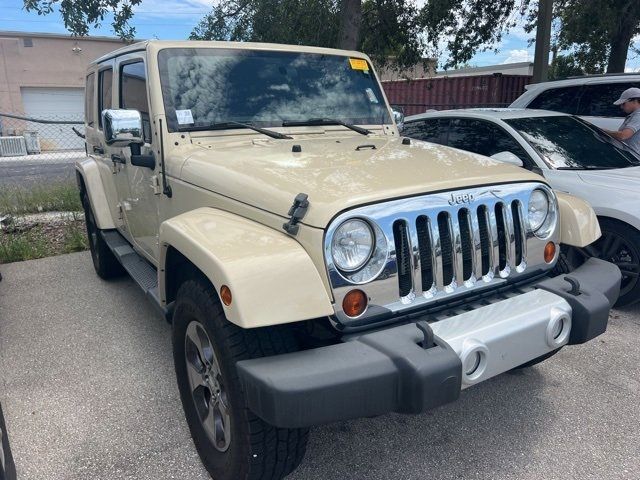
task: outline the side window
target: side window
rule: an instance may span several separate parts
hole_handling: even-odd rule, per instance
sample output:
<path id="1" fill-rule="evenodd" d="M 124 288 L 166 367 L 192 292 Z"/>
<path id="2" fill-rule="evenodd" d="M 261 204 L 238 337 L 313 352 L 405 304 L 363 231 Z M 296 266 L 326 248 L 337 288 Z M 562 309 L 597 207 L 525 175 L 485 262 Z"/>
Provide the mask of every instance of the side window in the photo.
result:
<path id="1" fill-rule="evenodd" d="M 144 138 L 147 143 L 151 143 L 151 134 L 149 109 L 146 86 L 146 72 L 144 63 L 141 60 L 136 62 L 123 65 L 120 70 L 120 102 L 119 107 L 125 109 L 133 109 L 139 111 L 142 117 Z"/>
<path id="2" fill-rule="evenodd" d="M 102 112 L 103 110 L 112 108 L 112 81 L 113 73 L 112 69 L 107 69 L 99 72 L 99 97 L 98 120 L 99 127 L 102 128 Z"/>
<path id="3" fill-rule="evenodd" d="M 591 116 L 616 117 L 624 117 L 625 115 L 619 106 L 613 105 L 613 102 L 619 98 L 621 93 L 625 90 L 632 87 L 640 87 L 640 82 L 629 82 L 627 83 L 617 83 L 589 85 L 585 86 L 578 111 L 578 115 Z"/>
<path id="4" fill-rule="evenodd" d="M 531 168 L 532 162 L 526 152 L 514 138 L 507 132 L 498 126 L 482 120 L 464 119 L 456 119 L 451 122 L 448 139 L 448 145 L 453 147 L 487 156 L 506 151 L 513 153 L 522 160 L 525 167 Z"/>
<path id="5" fill-rule="evenodd" d="M 443 121 L 438 119 L 432 119 L 430 120 L 425 120 L 407 123 L 405 124 L 401 135 L 425 141 L 435 143 L 443 143 L 441 137 Z"/>
<path id="6" fill-rule="evenodd" d="M 86 77 L 85 98 L 85 121 L 86 125 L 92 127 L 95 123 L 95 73 L 91 73 Z"/>
<path id="7" fill-rule="evenodd" d="M 534 99 L 527 107 L 531 109 L 541 109 L 554 111 L 571 114 L 575 114 L 577 110 L 582 86 L 577 86 L 575 87 L 570 87 L 550 89 L 543 92 Z"/>

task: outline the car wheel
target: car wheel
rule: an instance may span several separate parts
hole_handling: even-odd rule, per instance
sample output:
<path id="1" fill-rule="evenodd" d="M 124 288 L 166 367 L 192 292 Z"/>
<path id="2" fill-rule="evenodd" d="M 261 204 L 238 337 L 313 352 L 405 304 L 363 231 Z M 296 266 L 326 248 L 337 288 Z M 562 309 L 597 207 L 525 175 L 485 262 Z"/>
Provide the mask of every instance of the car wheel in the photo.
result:
<path id="1" fill-rule="evenodd" d="M 577 267 L 590 257 L 596 257 L 613 263 L 619 267 L 622 275 L 620 295 L 615 305 L 619 307 L 632 304 L 640 300 L 640 232 L 627 224 L 613 220 L 605 219 L 600 219 L 600 224 L 602 235 L 595 243 L 583 248 L 570 247 L 567 252 L 567 258 L 573 268 Z"/>
<path id="2" fill-rule="evenodd" d="M 289 328 L 275 327 L 248 330 L 240 328 L 227 321 L 220 303 L 211 284 L 204 277 L 185 281 L 178 290 L 173 318 L 173 350 L 177 381 L 184 410 L 193 441 L 203 463 L 212 477 L 218 480 L 281 479 L 295 469 L 304 456 L 308 437 L 308 429 L 282 429 L 268 424 L 256 416 L 247 408 L 235 365 L 240 360 L 295 351 L 298 346 Z"/>
<path id="3" fill-rule="evenodd" d="M 124 274 L 124 269 L 102 237 L 96 223 L 86 191 L 81 191 L 81 201 L 83 206 L 89 246 L 95 271 L 102 279 L 108 279 L 120 276 Z"/>

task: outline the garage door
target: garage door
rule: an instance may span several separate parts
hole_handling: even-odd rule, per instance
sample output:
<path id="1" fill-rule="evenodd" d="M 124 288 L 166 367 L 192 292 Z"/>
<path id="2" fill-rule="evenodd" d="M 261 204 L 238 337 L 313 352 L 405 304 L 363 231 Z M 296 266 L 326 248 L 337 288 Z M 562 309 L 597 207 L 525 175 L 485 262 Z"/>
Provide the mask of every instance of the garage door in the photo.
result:
<path id="1" fill-rule="evenodd" d="M 21 92 L 24 111 L 27 116 L 39 119 L 50 120 L 82 121 L 84 116 L 84 88 L 50 88 L 22 87 Z M 30 121 L 26 129 L 38 132 L 42 151 L 84 149 L 84 142 L 72 130 L 73 124 L 44 124 Z M 77 129 L 82 125 L 75 125 Z"/>

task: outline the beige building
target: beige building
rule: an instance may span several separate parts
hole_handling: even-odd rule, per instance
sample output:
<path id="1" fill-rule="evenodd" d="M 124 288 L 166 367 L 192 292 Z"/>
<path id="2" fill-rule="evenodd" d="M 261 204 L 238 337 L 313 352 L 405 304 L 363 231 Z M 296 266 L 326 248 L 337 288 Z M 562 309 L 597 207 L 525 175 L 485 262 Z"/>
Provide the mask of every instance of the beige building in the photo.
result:
<path id="1" fill-rule="evenodd" d="M 122 40 L 106 37 L 91 37 L 75 38 L 68 35 L 0 31 L 0 112 L 22 113 L 37 117 L 49 117 L 53 115 L 64 115 L 74 118 L 82 116 L 85 75 L 86 66 L 94 59 L 123 45 Z"/>
<path id="2" fill-rule="evenodd" d="M 83 149 L 84 142 L 73 133 L 72 124 L 47 124 L 39 122 L 26 122 L 1 115 L 3 113 L 16 114 L 38 119 L 49 120 L 80 121 L 84 115 L 84 86 L 87 65 L 96 58 L 124 45 L 121 40 L 107 37 L 93 37 L 75 38 L 68 35 L 0 31 L 0 135 L 11 136 L 38 137 L 35 151 Z M 10 150 L 20 152 L 19 144 L 12 143 Z M 0 144 L 0 155 L 4 154 L 8 144 Z M 9 142 L 21 141 L 17 139 Z"/>

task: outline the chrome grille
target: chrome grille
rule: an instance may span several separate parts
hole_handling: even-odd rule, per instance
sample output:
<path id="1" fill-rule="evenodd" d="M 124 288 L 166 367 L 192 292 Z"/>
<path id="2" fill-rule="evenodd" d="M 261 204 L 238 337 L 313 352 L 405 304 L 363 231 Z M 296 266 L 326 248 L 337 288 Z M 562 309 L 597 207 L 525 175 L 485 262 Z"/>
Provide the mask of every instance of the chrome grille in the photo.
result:
<path id="1" fill-rule="evenodd" d="M 454 289 L 463 285 L 467 282 L 473 282 L 491 272 L 504 277 L 508 276 L 510 269 L 520 267 L 524 260 L 525 240 L 519 201 L 514 199 L 511 203 L 497 202 L 493 206 L 494 215 L 487 215 L 487 205 L 481 205 L 472 209 L 462 207 L 455 211 L 447 210 L 417 217 L 414 225 L 403 220 L 394 222 L 393 234 L 398 268 L 398 282 L 399 296 L 403 297 L 436 289 Z M 416 250 L 420 265 L 420 274 L 416 282 L 416 276 L 411 275 L 412 250 Z M 411 245 L 409 239 L 412 235 L 417 239 L 417 245 Z M 431 243 L 433 238 L 439 239 L 439 243 Z M 411 229 L 415 229 L 415 236 L 410 233 Z M 490 255 L 497 249 L 497 255 Z M 441 269 L 433 267 L 441 264 Z"/>
<path id="2" fill-rule="evenodd" d="M 386 312 L 391 313 L 431 303 L 472 291 L 502 286 L 506 282 L 524 275 L 539 273 L 552 267 L 555 261 L 547 265 L 543 258 L 544 247 L 548 241 L 559 242 L 559 230 L 557 226 L 549 238 L 539 239 L 530 229 L 526 216 L 526 210 L 531 192 L 537 188 L 545 190 L 552 200 L 556 198 L 546 185 L 535 182 L 481 187 L 427 195 L 375 204 L 350 210 L 338 216 L 329 227 L 325 239 L 325 257 L 334 295 L 337 320 L 346 325 L 356 322 L 365 324 L 368 315 L 379 317 Z M 330 248 L 333 232 L 344 220 L 356 217 L 369 222 L 383 238 L 387 249 L 387 256 L 373 281 L 359 282 L 342 273 L 333 265 Z M 345 316 L 340 309 L 344 295 L 356 286 L 366 293 L 370 299 L 368 312 L 355 320 Z"/>

